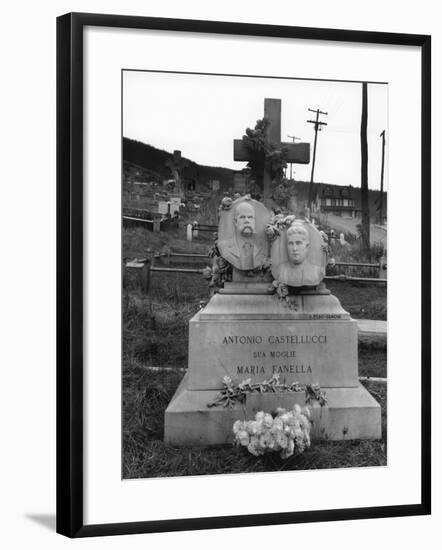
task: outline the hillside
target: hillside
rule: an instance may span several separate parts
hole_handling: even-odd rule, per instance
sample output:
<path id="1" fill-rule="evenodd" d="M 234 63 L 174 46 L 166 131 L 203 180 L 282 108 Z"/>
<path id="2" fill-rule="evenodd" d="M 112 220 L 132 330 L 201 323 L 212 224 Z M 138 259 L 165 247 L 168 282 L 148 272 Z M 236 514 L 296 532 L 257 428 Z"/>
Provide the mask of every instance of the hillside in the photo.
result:
<path id="1" fill-rule="evenodd" d="M 139 166 L 157 175 L 158 181 L 172 177 L 170 170 L 166 165 L 167 161 L 172 159 L 173 154 L 146 144 L 123 137 L 123 161 Z M 184 156 L 183 161 L 187 161 L 188 165 L 182 172 L 183 179 L 196 179 L 202 187 L 208 187 L 209 180 L 220 180 L 221 189 L 226 190 L 231 187 L 234 170 L 225 168 L 200 165 Z"/>
<path id="2" fill-rule="evenodd" d="M 169 152 L 159 149 L 147 144 L 123 137 L 123 161 L 142 168 L 148 173 L 151 178 L 159 182 L 172 177 L 171 172 L 167 165 L 167 161 L 171 160 L 174 152 Z M 219 179 L 221 191 L 228 191 L 232 188 L 234 170 L 225 168 L 200 165 L 188 158 L 183 156 L 183 160 L 187 162 L 187 166 L 182 172 L 183 179 L 193 179 L 197 181 L 200 190 L 209 190 L 209 181 Z M 377 215 L 380 195 L 380 191 L 374 190 L 369 190 L 369 200 L 370 216 L 373 220 Z M 298 200 L 308 199 L 309 182 L 303 181 L 296 181 L 295 186 Z M 356 208 L 361 209 L 361 188 L 351 186 L 351 195 L 354 199 Z M 342 188 L 342 186 L 323 183 L 314 183 L 315 188 L 319 190 L 325 185 L 332 188 Z M 387 193 L 384 192 L 384 213 L 387 206 Z"/>

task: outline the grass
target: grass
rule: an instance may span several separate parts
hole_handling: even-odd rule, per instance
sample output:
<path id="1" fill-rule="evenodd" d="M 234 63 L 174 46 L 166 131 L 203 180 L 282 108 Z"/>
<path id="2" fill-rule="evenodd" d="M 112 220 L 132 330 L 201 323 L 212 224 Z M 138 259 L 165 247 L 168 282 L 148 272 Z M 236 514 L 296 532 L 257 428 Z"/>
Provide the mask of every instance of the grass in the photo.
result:
<path id="1" fill-rule="evenodd" d="M 386 286 L 359 282 L 347 281 L 343 282 L 330 280 L 325 282 L 327 287 L 340 301 L 344 309 L 350 313 L 353 318 L 357 319 L 361 318 L 379 320 L 387 320 L 387 290 Z"/>
<path id="2" fill-rule="evenodd" d="M 360 343 L 359 346 L 359 376 L 364 377 L 374 377 L 387 378 L 387 354 L 385 348 L 378 349 L 373 346 L 366 346 Z"/>
<path id="3" fill-rule="evenodd" d="M 200 309 L 200 302 L 206 302 L 210 299 L 207 283 L 200 275 L 172 274 L 161 273 L 153 276 L 149 294 L 145 294 L 139 289 L 125 289 L 123 296 L 124 309 L 123 314 L 124 327 L 123 336 L 123 349 L 126 356 L 145 362 L 148 366 L 186 367 L 188 348 L 188 320 Z M 386 319 L 385 295 L 385 288 L 369 286 L 358 288 L 350 283 L 332 283 L 337 287 L 330 290 L 339 298 L 344 308 L 355 318 Z M 374 357 L 372 364 L 380 363 L 374 345 L 367 345 L 360 348 L 360 353 Z M 378 366 L 376 372 L 385 372 L 385 367 Z"/>
<path id="4" fill-rule="evenodd" d="M 168 231 L 155 233 L 143 227 L 125 227 L 123 230 L 123 258 L 128 259 L 132 259 L 136 257 L 141 258 L 146 256 L 148 250 L 159 252 L 165 247 L 170 247 L 174 252 L 201 253 L 206 254 L 211 244 L 213 244 L 213 235 L 209 232 L 204 233 L 200 232 L 198 240 L 190 242 L 186 240 L 185 228 L 183 224 L 180 228 L 169 228 Z"/>
<path id="5" fill-rule="evenodd" d="M 151 371 L 137 361 L 126 364 L 124 376 L 123 409 L 124 413 L 123 422 L 123 478 L 138 478 L 237 473 L 292 470 L 377 466 L 386 465 L 386 384 L 370 381 L 363 383 L 381 405 L 382 413 L 382 439 L 377 441 L 361 440 L 335 442 L 331 441 L 316 442 L 301 455 L 284 460 L 276 456 L 253 457 L 245 449 L 228 445 L 213 447 L 174 447 L 163 442 L 164 428 L 164 413 L 184 373 L 177 371 Z"/>
<path id="6" fill-rule="evenodd" d="M 386 384 L 372 381 L 363 382 L 382 407 L 382 439 L 378 441 L 317 442 L 303 454 L 284 461 L 276 457 L 253 457 L 245 449 L 229 446 L 210 448 L 175 447 L 163 444 L 164 413 L 183 375 L 183 369 L 187 367 L 188 345 L 188 321 L 209 298 L 207 282 L 199 275 L 154 273 L 152 277 L 149 293 L 145 294 L 136 286 L 125 288 L 123 294 L 123 478 L 135 478 L 308 469 L 374 466 L 386 464 Z M 214 240 L 210 233 L 201 233 L 197 241 L 187 242 L 183 228 L 171 230 L 165 233 L 151 233 L 142 228 L 126 228 L 123 235 L 124 258 L 145 257 L 148 249 L 157 251 L 169 246 L 175 251 L 183 252 L 206 253 Z M 354 318 L 386 319 L 386 287 L 348 282 L 328 281 L 327 286 Z M 386 377 L 387 373 L 385 343 L 378 344 L 370 342 L 359 345 L 359 376 Z M 149 367 L 167 367 L 171 370 L 153 370 Z"/>

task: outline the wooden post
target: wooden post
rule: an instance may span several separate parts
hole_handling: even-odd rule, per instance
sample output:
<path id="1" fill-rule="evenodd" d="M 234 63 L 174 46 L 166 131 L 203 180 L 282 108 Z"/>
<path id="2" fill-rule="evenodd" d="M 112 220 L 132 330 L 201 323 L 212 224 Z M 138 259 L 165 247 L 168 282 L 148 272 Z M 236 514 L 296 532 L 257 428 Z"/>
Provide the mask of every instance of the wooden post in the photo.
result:
<path id="1" fill-rule="evenodd" d="M 387 258 L 386 256 L 382 256 L 379 260 L 379 269 L 378 278 L 383 279 L 387 279 Z"/>
<path id="2" fill-rule="evenodd" d="M 309 120 L 306 122 L 314 124 L 315 135 L 314 140 L 313 158 L 312 163 L 311 176 L 309 188 L 308 203 L 308 207 L 310 211 L 312 210 L 313 194 L 314 175 L 316 156 L 317 138 L 318 132 L 323 125 L 327 125 L 328 124 L 319 120 L 319 114 L 327 115 L 329 113 L 323 112 L 319 109 L 314 110 L 309 108 L 308 111 L 316 113 L 316 117 L 315 121 Z"/>
<path id="3" fill-rule="evenodd" d="M 148 293 L 150 285 L 150 261 L 146 261 L 148 262 L 145 262 L 143 267 L 141 271 L 141 284 L 142 288 L 145 293 Z"/>
<path id="4" fill-rule="evenodd" d="M 193 225 L 189 223 L 187 226 L 187 234 L 186 232 L 187 241 L 191 242 L 192 241 L 193 233 Z"/>
<path id="5" fill-rule="evenodd" d="M 362 212 L 361 227 L 362 247 L 364 252 L 369 256 L 370 252 L 370 220 L 368 194 L 368 149 L 367 134 L 368 112 L 367 89 L 367 82 L 362 82 L 362 110 L 360 135 L 361 141 L 361 210 Z"/>
<path id="6" fill-rule="evenodd" d="M 161 215 L 154 214 L 153 221 L 153 232 L 160 232 L 161 228 Z"/>
<path id="7" fill-rule="evenodd" d="M 382 151 L 381 174 L 381 182 L 380 195 L 379 214 L 380 224 L 383 225 L 383 194 L 384 172 L 384 168 L 385 146 L 385 130 L 383 130 L 380 135 L 381 138 L 382 136 Z"/>

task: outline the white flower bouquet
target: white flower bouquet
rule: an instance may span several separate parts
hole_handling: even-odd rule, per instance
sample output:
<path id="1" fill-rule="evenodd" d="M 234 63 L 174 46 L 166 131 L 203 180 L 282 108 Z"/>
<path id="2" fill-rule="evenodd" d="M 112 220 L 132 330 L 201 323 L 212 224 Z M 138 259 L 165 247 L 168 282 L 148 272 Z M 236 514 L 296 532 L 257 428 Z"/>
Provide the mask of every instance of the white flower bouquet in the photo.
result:
<path id="1" fill-rule="evenodd" d="M 302 409 L 297 403 L 291 412 L 281 408 L 276 409 L 278 414 L 274 417 L 270 414 L 261 411 L 256 414 L 255 420 L 243 421 L 238 420 L 234 423 L 233 428 L 236 443 L 247 448 L 249 452 L 255 456 L 259 456 L 271 452 L 279 452 L 283 460 L 295 454 L 301 454 L 306 448 L 310 447 L 310 432 L 311 428 L 309 407 Z"/>

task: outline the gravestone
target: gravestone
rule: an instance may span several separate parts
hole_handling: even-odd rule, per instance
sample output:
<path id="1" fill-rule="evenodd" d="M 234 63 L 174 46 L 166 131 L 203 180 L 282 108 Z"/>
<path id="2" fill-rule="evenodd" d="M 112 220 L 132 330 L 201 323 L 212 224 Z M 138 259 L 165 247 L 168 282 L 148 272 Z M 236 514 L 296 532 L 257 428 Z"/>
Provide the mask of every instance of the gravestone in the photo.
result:
<path id="1" fill-rule="evenodd" d="M 170 214 L 173 216 L 177 211 L 179 214 L 181 203 L 181 198 L 179 197 L 171 197 L 170 200 Z"/>
<path id="2" fill-rule="evenodd" d="M 373 439 L 381 437 L 381 407 L 358 380 L 358 325 L 342 307 L 338 299 L 327 290 L 322 282 L 325 272 L 326 258 L 320 232 L 302 217 L 289 216 L 278 225 L 270 223 L 270 213 L 264 205 L 246 196 L 221 204 L 217 245 L 223 261 L 231 265 L 232 277 L 189 322 L 189 349 L 188 370 L 165 412 L 165 441 L 174 445 L 209 445 L 233 442 L 232 425 L 237 420 L 252 420 L 258 410 L 273 411 L 278 407 L 292 408 L 295 403 L 304 404 L 304 392 L 249 393 L 244 403 L 235 403 L 232 407 L 210 406 L 223 388 L 223 378 L 228 376 L 235 385 L 249 379 L 252 384 L 267 381 L 276 375 L 283 384 L 319 385 L 328 398 L 325 406 L 316 401 L 312 405 L 312 438 L 337 440 L 350 439 Z M 268 139 L 280 145 L 280 100 L 265 99 L 265 116 L 270 121 Z M 289 143 L 289 162 L 308 162 L 309 144 Z M 234 140 L 235 160 L 248 160 L 248 153 L 242 140 Z M 266 161 L 264 168 L 264 199 L 271 193 L 270 171 Z"/>
<path id="3" fill-rule="evenodd" d="M 181 157 L 181 151 L 177 150 L 174 150 L 172 158 L 166 161 L 166 166 L 168 166 L 172 173 L 174 180 L 174 186 L 173 193 L 179 195 L 180 197 L 184 197 L 184 190 L 182 184 L 182 172 L 188 165 L 187 161 Z"/>
<path id="4" fill-rule="evenodd" d="M 247 379 L 259 384 L 277 374 L 284 384 L 318 384 L 328 397 L 324 407 L 317 402 L 312 405 L 313 438 L 335 440 L 381 438 L 381 407 L 358 380 L 358 325 L 342 307 L 338 299 L 327 290 L 322 282 L 325 257 L 319 233 L 309 222 L 296 220 L 288 229 L 283 229 L 271 244 L 269 253 L 274 261 L 272 272 L 278 275 L 287 272 L 287 296 L 282 300 L 271 289 L 271 285 L 258 279 L 240 263 L 233 263 L 235 273 L 249 276 L 232 278 L 189 322 L 189 369 L 165 413 L 165 441 L 175 445 L 206 445 L 227 443 L 233 441 L 232 426 L 235 420 L 253 419 L 257 409 L 270 412 L 280 406 L 286 407 L 304 403 L 304 394 L 288 392 L 250 394 L 244 402 L 231 407 L 208 407 L 222 388 L 223 377 L 229 376 L 235 385 Z M 229 211 L 220 217 L 219 237 L 226 241 L 239 229 L 234 214 L 242 204 L 257 206 L 249 199 L 242 198 L 233 202 Z M 301 260 L 300 254 L 290 251 L 290 229 L 294 226 L 296 234 L 308 239 L 308 252 Z M 319 267 L 314 272 L 314 281 L 298 279 L 298 264 L 308 262 Z M 255 230 L 268 220 L 268 214 L 260 208 L 255 208 Z M 231 246 L 221 246 L 220 251 L 225 260 L 232 261 Z M 239 261 L 238 253 L 232 259 Z M 277 284 L 285 284 L 275 278 Z M 287 263 L 285 270 L 279 269 Z"/>
<path id="5" fill-rule="evenodd" d="M 265 138 L 268 143 L 280 150 L 284 148 L 287 153 L 286 159 L 288 163 L 309 164 L 310 160 L 310 144 L 307 143 L 281 142 L 281 99 L 264 98 L 264 117 L 269 123 L 265 132 Z M 263 191 L 264 201 L 270 200 L 273 192 L 272 185 L 271 164 L 272 162 L 270 158 L 264 158 L 262 179 L 263 183 Z M 247 147 L 246 142 L 242 139 L 235 139 L 233 143 L 234 147 L 234 161 L 251 161 L 251 152 Z"/>
<path id="6" fill-rule="evenodd" d="M 186 240 L 190 242 L 193 240 L 193 225 L 191 224 L 187 224 L 186 229 Z"/>
<path id="7" fill-rule="evenodd" d="M 164 215 L 170 214 L 169 213 L 170 209 L 170 205 L 168 201 L 159 201 L 158 204 L 158 213 Z"/>

